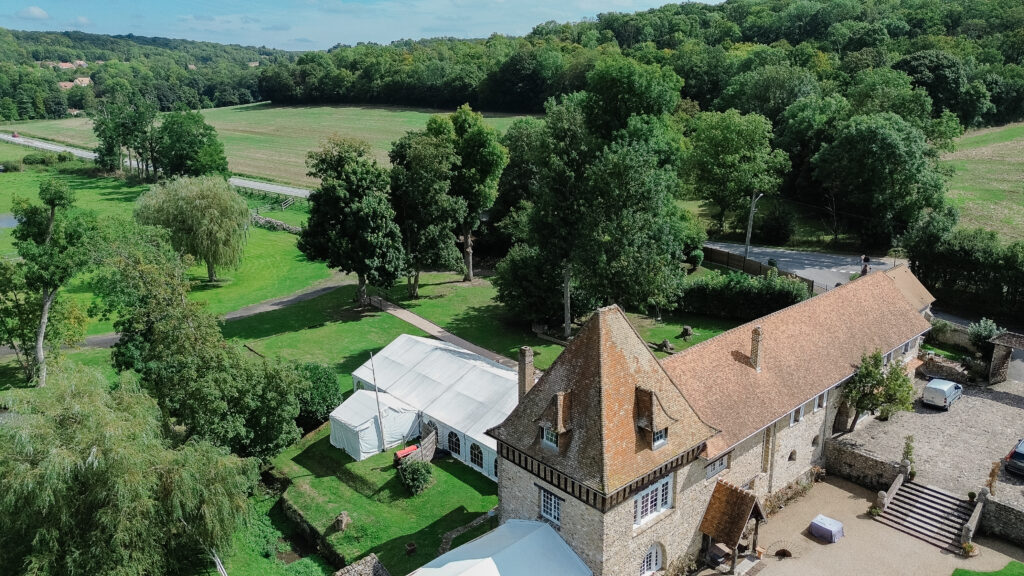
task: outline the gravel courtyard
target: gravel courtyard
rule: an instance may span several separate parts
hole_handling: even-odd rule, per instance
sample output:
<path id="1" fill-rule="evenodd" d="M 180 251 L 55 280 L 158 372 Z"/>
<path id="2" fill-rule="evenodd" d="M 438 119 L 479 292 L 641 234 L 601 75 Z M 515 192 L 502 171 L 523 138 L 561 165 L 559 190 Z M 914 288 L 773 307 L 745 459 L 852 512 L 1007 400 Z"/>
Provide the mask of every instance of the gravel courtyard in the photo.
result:
<path id="1" fill-rule="evenodd" d="M 963 497 L 970 491 L 976 491 L 987 482 L 992 463 L 1005 457 L 1019 439 L 1024 437 L 1024 383 L 1011 381 L 987 387 L 964 386 L 964 398 L 955 403 L 948 412 L 924 406 L 917 399 L 913 411 L 898 413 L 886 423 L 871 418 L 861 421 L 854 432 L 845 436 L 845 440 L 854 442 L 860 449 L 884 460 L 900 461 L 905 435 L 914 435 L 916 482 L 941 488 Z M 1001 470 L 994 494 L 1001 501 L 1024 508 L 1024 479 Z M 918 380 L 914 383 L 918 399 L 925 382 Z"/>

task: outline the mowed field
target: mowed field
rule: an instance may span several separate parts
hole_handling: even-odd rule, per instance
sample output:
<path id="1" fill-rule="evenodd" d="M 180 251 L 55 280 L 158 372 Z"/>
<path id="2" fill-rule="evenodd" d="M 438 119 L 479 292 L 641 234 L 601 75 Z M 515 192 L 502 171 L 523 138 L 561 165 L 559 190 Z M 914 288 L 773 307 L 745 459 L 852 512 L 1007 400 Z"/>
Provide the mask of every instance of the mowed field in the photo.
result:
<path id="1" fill-rule="evenodd" d="M 1024 122 L 1000 127 L 973 131 L 959 138 L 956 152 L 944 156 L 944 163 L 956 171 L 949 186 L 949 198 L 960 210 L 962 226 L 981 227 L 996 230 L 1002 239 L 1008 242 L 1024 240 Z"/>
<path id="2" fill-rule="evenodd" d="M 216 128 L 227 154 L 231 171 L 238 174 L 265 178 L 302 186 L 314 186 L 316 181 L 306 176 L 305 158 L 308 151 L 317 148 L 324 139 L 334 134 L 369 141 L 379 162 L 387 163 L 389 146 L 408 131 L 424 128 L 430 115 L 452 111 L 370 106 L 302 106 L 282 107 L 262 103 L 240 106 L 203 110 L 206 120 Z M 0 124 L 0 129 L 16 131 L 22 134 L 88 148 L 96 147 L 97 142 L 93 134 L 91 120 L 83 118 Z M 485 113 L 488 124 L 503 132 L 517 116 Z"/>

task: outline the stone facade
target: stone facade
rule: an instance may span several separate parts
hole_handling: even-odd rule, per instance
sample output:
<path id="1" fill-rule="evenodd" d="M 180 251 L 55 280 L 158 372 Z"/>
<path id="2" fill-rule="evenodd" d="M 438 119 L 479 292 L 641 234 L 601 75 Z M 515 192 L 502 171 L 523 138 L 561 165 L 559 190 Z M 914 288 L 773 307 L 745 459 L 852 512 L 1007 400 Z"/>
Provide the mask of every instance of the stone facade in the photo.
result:
<path id="1" fill-rule="evenodd" d="M 980 527 L 981 533 L 1001 538 L 1017 545 L 1024 545 L 1024 510 L 997 500 L 990 495 L 985 502 L 982 512 Z"/>
<path id="2" fill-rule="evenodd" d="M 371 553 L 357 562 L 335 572 L 333 576 L 390 576 L 390 574 L 376 556 L 375 554 Z"/>
<path id="3" fill-rule="evenodd" d="M 887 490 L 899 473 L 899 463 L 884 461 L 869 455 L 857 449 L 855 445 L 841 439 L 829 439 L 825 441 L 824 459 L 826 468 L 829 474 L 838 476 L 874 490 Z"/>
<path id="4" fill-rule="evenodd" d="M 1005 382 L 1008 376 L 1008 371 L 1013 351 L 1013 348 L 1000 344 L 995 344 L 993 355 L 990 366 L 989 383 L 994 384 Z"/>
<path id="5" fill-rule="evenodd" d="M 838 389 L 831 389 L 825 407 L 815 411 L 813 399 L 806 404 L 803 418 L 791 426 L 788 416 L 738 444 L 729 454 L 728 468 L 709 478 L 707 472 L 708 461 L 703 458 L 672 472 L 673 506 L 639 526 L 634 526 L 634 498 L 628 498 L 604 514 L 505 459 L 498 465 L 499 506 L 501 522 L 510 519 L 544 520 L 540 515 L 540 487 L 563 499 L 560 524 L 554 527 L 596 576 L 636 573 L 643 558 L 653 544 L 660 545 L 665 565 L 685 555 L 698 553 L 701 545 L 700 524 L 716 482 L 721 479 L 753 491 L 762 499 L 792 482 L 804 478 L 812 466 L 825 464 L 825 439 L 829 436 L 840 398 Z M 796 451 L 796 460 L 789 460 L 791 451 Z M 766 446 L 769 457 L 765 458 Z"/>

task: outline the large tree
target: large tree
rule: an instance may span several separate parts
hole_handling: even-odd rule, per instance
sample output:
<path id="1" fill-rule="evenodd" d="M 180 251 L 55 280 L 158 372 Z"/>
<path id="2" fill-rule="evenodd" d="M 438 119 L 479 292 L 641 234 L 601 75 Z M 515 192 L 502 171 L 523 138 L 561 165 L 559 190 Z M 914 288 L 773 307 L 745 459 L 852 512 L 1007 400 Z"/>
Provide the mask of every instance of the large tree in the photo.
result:
<path id="1" fill-rule="evenodd" d="M 820 88 L 816 79 L 810 72 L 802 68 L 788 65 L 770 65 L 757 68 L 733 77 L 717 102 L 716 107 L 721 110 L 734 108 L 744 113 L 756 113 L 767 117 L 773 124 L 777 123 L 785 109 L 799 99 L 820 93 Z"/>
<path id="2" fill-rule="evenodd" d="M 359 302 L 366 304 L 366 284 L 386 288 L 392 287 L 404 270 L 404 255 L 401 233 L 395 221 L 395 213 L 388 200 L 389 174 L 369 154 L 369 145 L 364 142 L 331 137 L 321 149 L 308 153 L 307 164 L 310 176 L 320 178 L 321 184 L 310 196 L 310 217 L 300 236 L 298 247 L 309 259 L 324 261 L 332 268 L 357 275 Z"/>
<path id="3" fill-rule="evenodd" d="M 427 130 L 409 132 L 393 144 L 391 151 L 391 201 L 402 237 L 406 259 L 406 270 L 410 296 L 418 297 L 420 271 L 430 268 L 460 270 L 463 264 L 453 231 L 466 217 L 466 201 L 450 194 L 453 168 L 458 160 L 451 135 L 439 136 L 444 130 L 443 121 L 435 116 L 429 120 Z"/>
<path id="4" fill-rule="evenodd" d="M 165 176 L 200 176 L 208 174 L 228 174 L 228 164 L 222 143 L 218 140 L 216 129 L 205 122 L 202 114 L 196 111 L 177 111 L 163 116 L 161 124 L 155 131 L 156 148 L 153 163 Z"/>
<path id="5" fill-rule="evenodd" d="M 852 432 L 863 413 L 880 411 L 882 419 L 888 419 L 894 412 L 910 410 L 912 406 L 913 386 L 905 366 L 900 362 L 885 363 L 881 353 L 877 351 L 863 356 L 854 376 L 841 386 L 843 398 L 854 411 L 854 417 L 849 428 Z"/>
<path id="6" fill-rule="evenodd" d="M 171 244 L 180 252 L 191 255 L 206 264 L 209 282 L 216 282 L 216 267 L 233 267 L 239 264 L 242 257 L 250 214 L 246 202 L 222 176 L 204 176 L 192 178 L 180 178 L 156 185 L 138 199 L 135 209 L 135 216 L 142 224 L 163 226 L 171 232 Z"/>
<path id="7" fill-rule="evenodd" d="M 741 114 L 735 110 L 724 112 L 709 112 L 700 114 L 692 120 L 691 149 L 687 155 L 686 162 L 692 185 L 697 195 L 705 204 L 718 210 L 719 228 L 724 229 L 727 215 L 742 209 L 759 194 L 772 194 L 778 191 L 782 173 L 789 167 L 789 161 L 784 152 L 771 147 L 772 129 L 768 119 L 758 114 Z"/>
<path id="8" fill-rule="evenodd" d="M 256 463 L 232 456 L 207 442 L 195 441 L 176 446 L 165 434 L 168 428 L 155 402 L 140 390 L 133 378 L 125 377 L 113 388 L 100 373 L 79 367 L 69 372 L 58 370 L 53 373 L 53 393 L 26 399 L 0 424 L 0 548 L 0 573 L 51 575 L 191 574 L 202 569 L 211 550 L 229 547 L 233 534 L 242 526 L 247 514 L 247 496 L 256 481 Z"/>
<path id="9" fill-rule="evenodd" d="M 927 208 L 937 208 L 941 205 L 946 179 L 937 165 L 935 155 L 922 132 L 894 113 L 886 112 L 854 117 L 841 125 L 833 142 L 824 146 L 812 159 L 816 177 L 835 198 L 838 211 L 857 228 L 863 246 L 873 248 L 888 248 Z"/>
<path id="10" fill-rule="evenodd" d="M 625 128 L 630 118 L 635 115 L 645 115 L 656 116 L 674 111 L 680 100 L 680 91 L 684 83 L 672 69 L 655 65 L 645 65 L 624 56 L 601 58 L 587 77 L 587 85 L 584 105 L 590 129 L 600 138 L 609 139 L 618 130 Z"/>
<path id="11" fill-rule="evenodd" d="M 39 310 L 35 341 L 35 366 L 38 386 L 45 386 L 47 371 L 45 344 L 51 310 L 62 288 L 74 277 L 87 269 L 91 261 L 95 223 L 92 215 L 74 208 L 74 194 L 65 181 L 52 178 L 40 184 L 39 195 L 42 205 L 34 205 L 23 199 L 14 199 L 13 213 L 18 223 L 12 233 L 17 251 L 22 260 L 19 265 L 26 290 L 38 295 Z"/>
<path id="12" fill-rule="evenodd" d="M 437 137 L 453 139 L 453 148 L 458 159 L 453 166 L 451 177 L 450 194 L 464 201 L 466 208 L 465 214 L 458 227 L 462 235 L 465 272 L 465 281 L 473 281 L 473 232 L 479 224 L 482 214 L 491 208 L 497 196 L 498 184 L 503 170 L 508 163 L 508 152 L 501 143 L 497 132 L 485 124 L 481 114 L 473 112 L 468 104 L 459 107 L 457 111 L 446 118 L 439 118 L 429 125 Z"/>

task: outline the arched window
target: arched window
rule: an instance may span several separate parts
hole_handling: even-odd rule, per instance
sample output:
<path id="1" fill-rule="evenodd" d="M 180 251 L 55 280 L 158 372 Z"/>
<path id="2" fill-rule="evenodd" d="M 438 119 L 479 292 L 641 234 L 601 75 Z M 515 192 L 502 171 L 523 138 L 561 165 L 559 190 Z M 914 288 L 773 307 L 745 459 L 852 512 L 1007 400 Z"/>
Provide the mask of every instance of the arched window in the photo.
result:
<path id="1" fill-rule="evenodd" d="M 797 457 L 797 454 L 796 450 L 792 450 L 789 455 L 788 460 L 791 461 L 796 461 Z"/>
<path id="2" fill-rule="evenodd" d="M 811 443 L 812 447 L 816 447 L 819 445 L 820 441 L 820 435 L 815 435 Z"/>
<path id="3" fill-rule="evenodd" d="M 483 457 L 481 448 L 475 443 L 472 443 L 470 449 L 470 459 L 472 464 L 480 468 L 484 467 L 483 466 Z"/>
<path id="4" fill-rule="evenodd" d="M 660 544 L 654 543 L 648 550 L 642 560 L 640 570 L 640 576 L 647 576 L 654 573 L 662 568 L 662 556 Z"/>
<path id="5" fill-rule="evenodd" d="M 448 435 L 448 450 L 453 454 L 457 455 L 461 455 L 461 451 L 460 438 L 455 431 L 451 431 Z"/>

